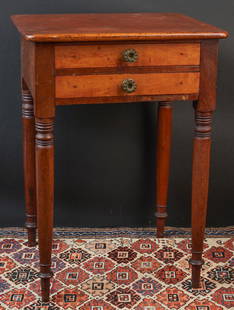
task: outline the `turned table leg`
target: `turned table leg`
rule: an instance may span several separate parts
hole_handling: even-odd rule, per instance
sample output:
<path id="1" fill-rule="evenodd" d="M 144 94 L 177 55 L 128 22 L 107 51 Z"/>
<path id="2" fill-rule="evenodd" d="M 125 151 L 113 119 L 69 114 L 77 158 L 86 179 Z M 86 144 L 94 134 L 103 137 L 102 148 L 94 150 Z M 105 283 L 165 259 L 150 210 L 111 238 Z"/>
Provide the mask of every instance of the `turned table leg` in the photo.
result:
<path id="1" fill-rule="evenodd" d="M 28 233 L 28 246 L 32 247 L 36 245 L 36 194 L 35 171 L 35 135 L 34 116 L 33 99 L 30 92 L 27 88 L 23 81 L 22 83 L 22 114 L 23 136 L 23 151 L 24 173 L 25 202 L 26 208 L 26 221 L 25 225 L 27 229 Z"/>
<path id="2" fill-rule="evenodd" d="M 54 143 L 53 135 L 54 119 L 44 119 L 36 118 L 35 124 L 36 132 L 36 173 L 37 195 L 37 207 L 38 229 L 40 260 L 40 272 L 42 296 L 42 301 L 45 302 L 49 301 L 50 287 L 50 278 L 52 277 L 51 266 L 52 237 L 53 231 L 54 193 Z"/>
<path id="3" fill-rule="evenodd" d="M 195 116 L 195 134 L 193 148 L 192 181 L 192 259 L 189 261 L 192 266 L 192 288 L 200 288 L 200 279 L 201 267 L 203 263 L 202 258 L 204 234 L 205 230 L 207 207 L 209 178 L 211 139 L 211 127 L 212 115 L 216 106 L 216 90 L 217 68 L 218 44 L 218 40 L 206 40 L 201 42 L 201 52 L 200 75 L 200 83 L 199 100 L 194 102 Z"/>
<path id="4" fill-rule="evenodd" d="M 155 216 L 156 214 L 157 237 L 163 237 L 164 233 L 165 222 L 167 217 L 167 203 L 169 174 L 170 162 L 171 139 L 172 125 L 172 107 L 170 102 L 159 102 L 158 108 L 157 133 L 156 159 L 156 206 L 157 210 Z"/>
<path id="5" fill-rule="evenodd" d="M 192 288 L 200 288 L 200 279 L 201 267 L 203 263 L 202 257 L 203 247 L 203 242 L 205 229 L 207 208 L 209 175 L 210 161 L 211 137 L 211 130 L 212 112 L 201 112 L 196 109 L 196 103 L 195 106 L 195 119 L 196 125 L 194 141 L 193 154 L 192 177 L 192 259 L 189 261 L 192 266 Z"/>

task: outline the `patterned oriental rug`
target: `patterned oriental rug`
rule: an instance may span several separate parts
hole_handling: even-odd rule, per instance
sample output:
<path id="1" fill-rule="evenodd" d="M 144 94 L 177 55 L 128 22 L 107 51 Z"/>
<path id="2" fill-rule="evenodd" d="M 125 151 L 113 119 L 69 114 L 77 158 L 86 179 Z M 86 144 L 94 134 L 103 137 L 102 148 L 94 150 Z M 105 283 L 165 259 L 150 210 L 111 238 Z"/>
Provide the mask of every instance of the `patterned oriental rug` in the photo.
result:
<path id="1" fill-rule="evenodd" d="M 233 255 L 234 247 L 234 229 L 230 227 L 221 229 L 207 229 L 204 250 L 205 263 L 203 266 L 201 288 L 194 290 L 191 286 L 191 276 L 188 261 L 190 257 L 190 230 L 173 228 L 167 228 L 165 239 L 156 239 L 154 228 L 140 229 L 127 228 L 115 229 L 63 229 L 57 228 L 54 233 L 53 256 L 53 263 L 52 268 L 55 274 L 51 286 L 51 300 L 50 305 L 42 304 L 39 297 L 38 260 L 38 248 L 27 248 L 25 230 L 16 228 L 0 229 L 0 310 L 9 309 L 37 310 L 42 309 L 52 310 L 69 309 L 92 310 L 114 310 L 118 309 L 151 310 L 181 309 L 190 310 L 215 310 L 234 309 L 234 259 Z"/>

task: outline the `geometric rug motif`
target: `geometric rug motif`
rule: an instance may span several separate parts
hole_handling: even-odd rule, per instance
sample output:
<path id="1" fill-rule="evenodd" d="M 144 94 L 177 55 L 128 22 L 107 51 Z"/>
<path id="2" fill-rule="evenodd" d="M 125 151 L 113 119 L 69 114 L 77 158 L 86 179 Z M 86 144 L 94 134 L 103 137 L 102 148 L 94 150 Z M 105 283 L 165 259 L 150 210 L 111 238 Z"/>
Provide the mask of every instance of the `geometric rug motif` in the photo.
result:
<path id="1" fill-rule="evenodd" d="M 152 235 L 141 232 L 138 237 L 133 228 L 129 230 L 129 236 L 118 235 L 116 230 L 108 229 L 101 237 L 86 229 L 87 235 L 82 233 L 82 238 L 69 237 L 63 229 L 63 235 L 54 239 L 52 255 L 52 269 L 55 275 L 51 281 L 51 299 L 49 304 L 42 304 L 40 297 L 40 281 L 38 277 L 39 258 L 38 247 L 28 249 L 25 234 L 18 237 L 13 235 L 5 236 L 0 240 L 0 310 L 60 310 L 64 309 L 71 310 L 130 310 L 178 310 L 217 310 L 234 309 L 234 301 L 233 240 L 232 236 L 206 238 L 204 245 L 204 258 L 205 262 L 202 268 L 201 288 L 197 289 L 192 289 L 191 276 L 191 270 L 188 263 L 190 257 L 191 241 L 189 237 L 174 237 L 159 239 Z"/>

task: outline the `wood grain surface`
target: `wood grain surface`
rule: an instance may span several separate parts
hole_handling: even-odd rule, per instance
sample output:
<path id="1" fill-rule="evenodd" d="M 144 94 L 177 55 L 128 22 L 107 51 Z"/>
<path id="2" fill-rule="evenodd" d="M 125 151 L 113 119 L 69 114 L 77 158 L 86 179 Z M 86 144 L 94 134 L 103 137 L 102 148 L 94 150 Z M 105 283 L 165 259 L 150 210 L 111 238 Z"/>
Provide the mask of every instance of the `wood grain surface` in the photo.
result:
<path id="1" fill-rule="evenodd" d="M 84 97 L 62 98 L 56 98 L 56 105 L 61 105 L 65 106 L 69 105 L 88 104 L 101 104 L 124 103 L 145 102 L 150 102 L 155 101 L 153 102 L 166 101 L 168 100 L 173 101 L 189 101 L 198 100 L 198 93 L 194 93 L 196 94 L 188 94 L 166 95 L 139 95 L 125 96 L 93 97 Z"/>
<path id="2" fill-rule="evenodd" d="M 122 74 L 104 75 L 60 76 L 56 76 L 56 98 L 90 97 L 115 96 L 153 95 L 172 94 L 186 94 L 197 93 L 199 90 L 199 72 L 193 72 L 191 73 L 160 73 L 138 74 Z M 126 79 L 134 79 L 137 85 L 136 91 L 132 93 L 126 93 L 121 88 L 121 82 Z"/>
<path id="3" fill-rule="evenodd" d="M 228 36 L 227 32 L 218 28 L 181 14 L 171 13 L 130 13 L 96 14 L 61 14 L 21 15 L 15 15 L 11 17 L 21 35 L 28 40 L 43 42 L 58 42 L 81 41 L 103 41 L 126 40 L 160 40 L 191 39 L 224 38 Z"/>
<path id="4" fill-rule="evenodd" d="M 118 44 L 112 45 L 108 44 L 88 45 L 77 45 L 55 46 L 55 66 L 57 69 L 66 68 L 79 68 L 114 67 L 157 66 L 184 65 L 199 65 L 200 61 L 200 43 L 185 43 L 177 44 Z M 134 62 L 125 62 L 122 55 L 126 49 L 133 49 L 138 53 L 138 59 Z"/>

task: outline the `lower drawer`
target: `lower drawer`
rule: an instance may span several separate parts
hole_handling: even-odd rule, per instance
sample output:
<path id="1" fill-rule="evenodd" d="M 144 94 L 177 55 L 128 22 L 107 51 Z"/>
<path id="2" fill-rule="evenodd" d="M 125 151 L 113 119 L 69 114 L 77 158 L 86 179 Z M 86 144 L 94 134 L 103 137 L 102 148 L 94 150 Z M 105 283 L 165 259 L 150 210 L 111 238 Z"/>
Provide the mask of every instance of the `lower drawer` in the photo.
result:
<path id="1" fill-rule="evenodd" d="M 193 94 L 198 93 L 199 87 L 199 72 L 188 72 L 186 73 L 157 73 L 135 74 L 107 74 L 91 75 L 57 76 L 56 79 L 56 98 L 102 97 L 126 96 L 147 95 Z"/>

